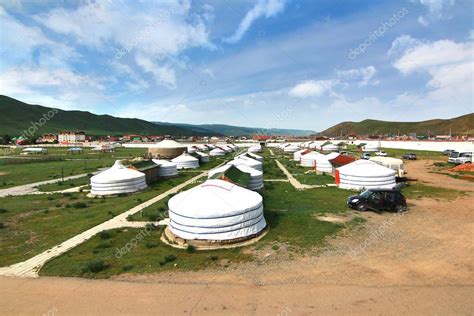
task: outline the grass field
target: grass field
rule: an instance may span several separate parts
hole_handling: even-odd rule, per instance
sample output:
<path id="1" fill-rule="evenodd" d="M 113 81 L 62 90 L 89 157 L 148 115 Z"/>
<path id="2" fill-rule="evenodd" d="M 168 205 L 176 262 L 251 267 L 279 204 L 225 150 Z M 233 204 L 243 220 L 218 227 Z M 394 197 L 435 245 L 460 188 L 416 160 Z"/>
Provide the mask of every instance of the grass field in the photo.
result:
<path id="1" fill-rule="evenodd" d="M 318 185 L 333 184 L 335 180 L 330 174 L 314 174 L 314 171 L 310 168 L 301 167 L 298 162 L 294 161 L 291 157 L 284 157 L 279 159 L 279 160 L 287 169 L 299 182 L 303 184 L 314 185 Z"/>
<path id="2" fill-rule="evenodd" d="M 452 200 L 465 195 L 467 193 L 462 191 L 452 189 L 442 188 L 430 186 L 420 183 L 415 182 L 409 186 L 403 189 L 403 194 L 409 199 L 416 199 L 427 198 L 445 200 Z"/>
<path id="3" fill-rule="evenodd" d="M 285 244 L 292 252 L 297 253 L 323 245 L 326 237 L 331 236 L 338 232 L 344 225 L 316 220 L 317 215 L 328 213 L 344 214 L 347 210 L 345 203 L 348 192 L 333 188 L 316 189 L 304 191 L 297 191 L 289 183 L 270 183 L 264 192 L 265 210 L 265 217 L 270 228 L 269 233 L 256 245 L 241 249 L 191 252 L 172 248 L 159 241 L 160 232 L 155 231 L 145 234 L 141 240 L 132 242 L 134 245 L 129 253 L 116 257 L 117 250 L 127 246 L 138 234 L 143 235 L 146 230 L 130 229 L 112 231 L 106 239 L 97 236 L 76 248 L 46 264 L 40 275 L 73 276 L 99 278 L 108 277 L 126 272 L 137 273 L 150 272 L 158 272 L 170 270 L 194 270 L 212 267 L 220 267 L 230 262 L 234 263 L 255 260 L 250 254 L 252 249 L 279 244 Z M 102 270 L 94 273 L 88 268 L 99 261 L 103 261 Z M 173 260 L 168 262 L 166 256 L 173 256 Z"/>
<path id="4" fill-rule="evenodd" d="M 38 190 L 42 192 L 51 192 L 64 190 L 76 187 L 90 184 L 90 178 L 89 176 L 85 176 L 76 179 L 68 180 L 61 182 L 49 184 L 38 186 Z"/>
<path id="5" fill-rule="evenodd" d="M 146 149 L 137 149 L 117 148 L 115 152 L 111 153 L 94 153 L 89 149 L 85 149 L 83 155 L 67 155 L 67 148 L 50 148 L 48 155 L 64 155 L 67 160 L 63 161 L 58 161 L 35 163 L 31 163 L 7 165 L 0 165 L 0 188 L 6 188 L 19 185 L 43 181 L 60 178 L 62 175 L 67 176 L 93 172 L 98 169 L 112 166 L 115 160 L 120 159 L 132 158 L 146 153 Z"/>
<path id="6" fill-rule="evenodd" d="M 14 197 L 6 197 L 1 199 L 2 205 L 0 215 L 0 221 L 4 226 L 0 231 L 0 267 L 24 260 L 76 235 L 168 190 L 196 175 L 197 174 L 183 174 L 178 177 L 157 182 L 148 189 L 142 192 L 130 195 L 98 199 L 87 198 L 84 193 L 42 195 L 33 195 Z"/>

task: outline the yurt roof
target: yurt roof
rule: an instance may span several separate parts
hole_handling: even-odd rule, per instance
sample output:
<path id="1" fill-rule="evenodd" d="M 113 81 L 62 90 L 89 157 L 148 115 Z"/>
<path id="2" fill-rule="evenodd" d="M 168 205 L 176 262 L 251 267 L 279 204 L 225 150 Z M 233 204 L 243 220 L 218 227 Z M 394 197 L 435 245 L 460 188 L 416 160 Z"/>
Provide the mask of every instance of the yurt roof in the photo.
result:
<path id="1" fill-rule="evenodd" d="M 167 160 L 161 159 L 152 159 L 153 162 L 158 165 L 163 166 L 176 166 L 176 164 Z"/>
<path id="2" fill-rule="evenodd" d="M 207 153 L 201 152 L 196 152 L 196 154 L 202 157 L 206 157 L 209 156 Z"/>
<path id="3" fill-rule="evenodd" d="M 211 149 L 210 153 L 225 153 L 225 151 L 219 148 L 216 148 L 212 150 Z"/>
<path id="4" fill-rule="evenodd" d="M 224 167 L 228 167 L 224 169 L 221 167 L 222 168 L 218 168 L 224 170 L 217 172 L 215 172 L 216 170 L 212 173 L 209 174 L 211 179 L 221 179 L 225 180 L 228 179 L 233 183 L 237 184 L 244 187 L 247 187 L 250 180 L 250 173 L 244 172 L 239 168 L 237 166 L 232 165 L 222 166 Z"/>
<path id="5" fill-rule="evenodd" d="M 132 169 L 127 168 L 122 164 L 120 160 L 117 160 L 112 167 L 92 177 L 91 180 L 92 182 L 107 183 L 128 180 L 142 177 L 146 176 L 142 173 Z"/>
<path id="6" fill-rule="evenodd" d="M 361 177 L 368 176 L 366 177 L 375 176 L 395 176 L 396 172 L 389 168 L 380 165 L 372 161 L 360 159 L 348 164 L 341 167 L 337 168 L 341 174 L 348 174 Z"/>
<path id="7" fill-rule="evenodd" d="M 153 146 L 153 148 L 185 148 L 186 146 L 173 140 L 167 139 L 164 140 Z"/>
<path id="8" fill-rule="evenodd" d="M 175 162 L 182 162 L 193 161 L 198 160 L 198 159 L 185 152 L 182 152 L 184 153 L 170 161 Z"/>
<path id="9" fill-rule="evenodd" d="M 237 215 L 246 212 L 255 208 L 262 204 L 262 198 L 259 194 L 226 181 L 215 179 L 210 179 L 200 185 L 172 197 L 168 203 L 170 210 L 179 215 L 196 218 L 214 218 Z"/>
<path id="10" fill-rule="evenodd" d="M 378 162 L 385 164 L 396 165 L 402 165 L 404 164 L 403 160 L 391 157 L 390 157 L 374 156 L 376 157 L 372 157 L 368 160 Z"/>
<path id="11" fill-rule="evenodd" d="M 209 175 L 211 175 L 211 176 L 215 173 L 220 173 L 225 172 L 230 169 L 230 168 L 235 167 L 242 171 L 243 172 L 248 173 L 252 176 L 259 176 L 263 175 L 263 172 L 250 167 L 245 165 L 225 165 L 220 167 L 219 167 L 209 171 Z"/>
<path id="12" fill-rule="evenodd" d="M 332 153 L 330 153 L 326 155 L 326 158 L 329 160 L 333 159 L 339 156 L 341 154 L 334 152 Z"/>

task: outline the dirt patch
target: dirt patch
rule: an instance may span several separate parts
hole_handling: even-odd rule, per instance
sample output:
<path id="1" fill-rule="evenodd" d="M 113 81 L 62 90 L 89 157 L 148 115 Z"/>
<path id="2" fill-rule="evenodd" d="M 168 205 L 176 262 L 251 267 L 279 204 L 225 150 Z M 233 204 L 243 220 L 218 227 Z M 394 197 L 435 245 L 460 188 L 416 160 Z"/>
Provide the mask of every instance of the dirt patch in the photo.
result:
<path id="1" fill-rule="evenodd" d="M 472 233 L 474 229 L 474 215 L 472 204 L 474 193 L 469 193 L 453 201 L 438 201 L 430 199 L 412 200 L 409 211 L 401 214 L 364 212 L 356 215 L 368 220 L 356 230 L 345 230 L 339 237 L 328 240 L 328 246 L 316 255 L 293 255 L 280 244 L 271 245 L 255 250 L 261 257 L 254 262 L 236 265 L 223 261 L 220 268 L 194 272 L 173 272 L 143 275 L 122 275 L 110 280 L 97 281 L 74 279 L 42 278 L 38 280 L 0 279 L 0 309 L 8 314 L 19 313 L 48 312 L 52 305 L 63 313 L 125 313 L 132 314 L 153 313 L 158 310 L 174 314 L 296 314 L 391 314 L 471 314 L 474 309 L 474 270 Z M 467 190 L 469 182 L 427 172 L 431 162 L 419 161 L 407 166 L 409 176 L 439 187 Z M 339 216 L 327 215 L 332 220 L 340 220 Z M 103 305 L 104 299 L 115 303 Z"/>
<path id="2" fill-rule="evenodd" d="M 422 160 L 408 161 L 405 168 L 407 172 L 407 177 L 414 179 L 432 186 L 438 187 L 458 190 L 465 191 L 470 191 L 474 192 L 474 183 L 467 180 L 453 178 L 447 175 L 436 173 L 437 169 L 434 165 L 435 162 L 444 162 L 440 160 L 430 160 Z"/>
<path id="3" fill-rule="evenodd" d="M 326 215 L 319 216 L 315 215 L 315 218 L 321 221 L 331 222 L 334 223 L 338 223 L 340 224 L 349 222 L 352 218 L 353 217 L 344 216 L 340 216 L 332 214 L 324 214 Z"/>
<path id="4" fill-rule="evenodd" d="M 4 176 L 10 173 L 4 172 L 0 172 L 0 176 Z"/>

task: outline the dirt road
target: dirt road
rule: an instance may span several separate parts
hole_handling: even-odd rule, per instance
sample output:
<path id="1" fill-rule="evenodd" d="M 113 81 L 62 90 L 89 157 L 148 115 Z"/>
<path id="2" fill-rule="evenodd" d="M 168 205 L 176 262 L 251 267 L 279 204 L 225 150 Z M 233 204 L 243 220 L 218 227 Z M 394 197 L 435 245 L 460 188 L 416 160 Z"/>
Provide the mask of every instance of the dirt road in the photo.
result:
<path id="1" fill-rule="evenodd" d="M 403 215 L 362 213 L 368 221 L 366 228 L 348 233 L 330 241 L 331 247 L 316 256 L 310 256 L 289 260 L 281 260 L 277 252 L 269 250 L 268 256 L 257 262 L 226 268 L 194 272 L 166 273 L 155 275 L 124 275 L 112 280 L 99 281 L 76 279 L 46 278 L 32 279 L 0 278 L 0 310 L 4 313 L 46 314 L 50 315 L 91 313 L 96 314 L 260 314 L 286 315 L 315 314 L 383 314 L 394 315 L 451 314 L 474 315 L 474 211 L 472 204 L 474 193 L 469 195 L 454 201 L 438 201 L 427 199 L 412 201 L 411 210 Z M 453 188 L 465 184 L 463 180 L 457 180 L 443 175 L 427 174 L 418 162 L 407 166 L 410 177 L 430 180 L 430 184 Z"/>

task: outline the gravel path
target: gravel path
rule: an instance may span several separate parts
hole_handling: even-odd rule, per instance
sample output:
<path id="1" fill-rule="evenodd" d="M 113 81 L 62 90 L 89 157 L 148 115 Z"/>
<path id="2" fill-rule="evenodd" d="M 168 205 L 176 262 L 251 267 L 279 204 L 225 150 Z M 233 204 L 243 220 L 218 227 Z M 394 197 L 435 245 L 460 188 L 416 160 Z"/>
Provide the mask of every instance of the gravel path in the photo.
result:
<path id="1" fill-rule="evenodd" d="M 43 265 L 48 261 L 64 253 L 91 238 L 98 233 L 102 231 L 123 227 L 143 227 L 148 223 L 144 222 L 128 222 L 127 217 L 134 214 L 159 201 L 171 194 L 176 193 L 188 185 L 207 175 L 207 170 L 187 181 L 182 183 L 171 189 L 145 202 L 107 221 L 69 239 L 60 244 L 53 247 L 25 261 L 6 267 L 0 268 L 0 276 L 38 277 L 38 272 Z M 165 224 L 165 222 L 159 224 Z"/>
<path id="2" fill-rule="evenodd" d="M 287 177 L 289 181 L 295 189 L 300 190 L 301 190 L 324 187 L 323 185 L 310 185 L 302 184 L 295 178 L 293 176 L 286 168 L 286 167 L 277 160 L 275 160 L 278 166 Z"/>
<path id="3" fill-rule="evenodd" d="M 13 196 L 20 196 L 30 194 L 34 194 L 39 192 L 37 188 L 38 186 L 57 183 L 62 181 L 63 179 L 59 177 L 59 179 L 48 180 L 39 182 L 22 185 L 9 188 L 0 190 L 0 197 Z M 77 175 L 65 177 L 64 176 L 64 181 L 76 179 L 84 177 L 89 174 L 88 173 Z M 92 174 L 96 174 L 102 171 L 100 170 Z"/>

